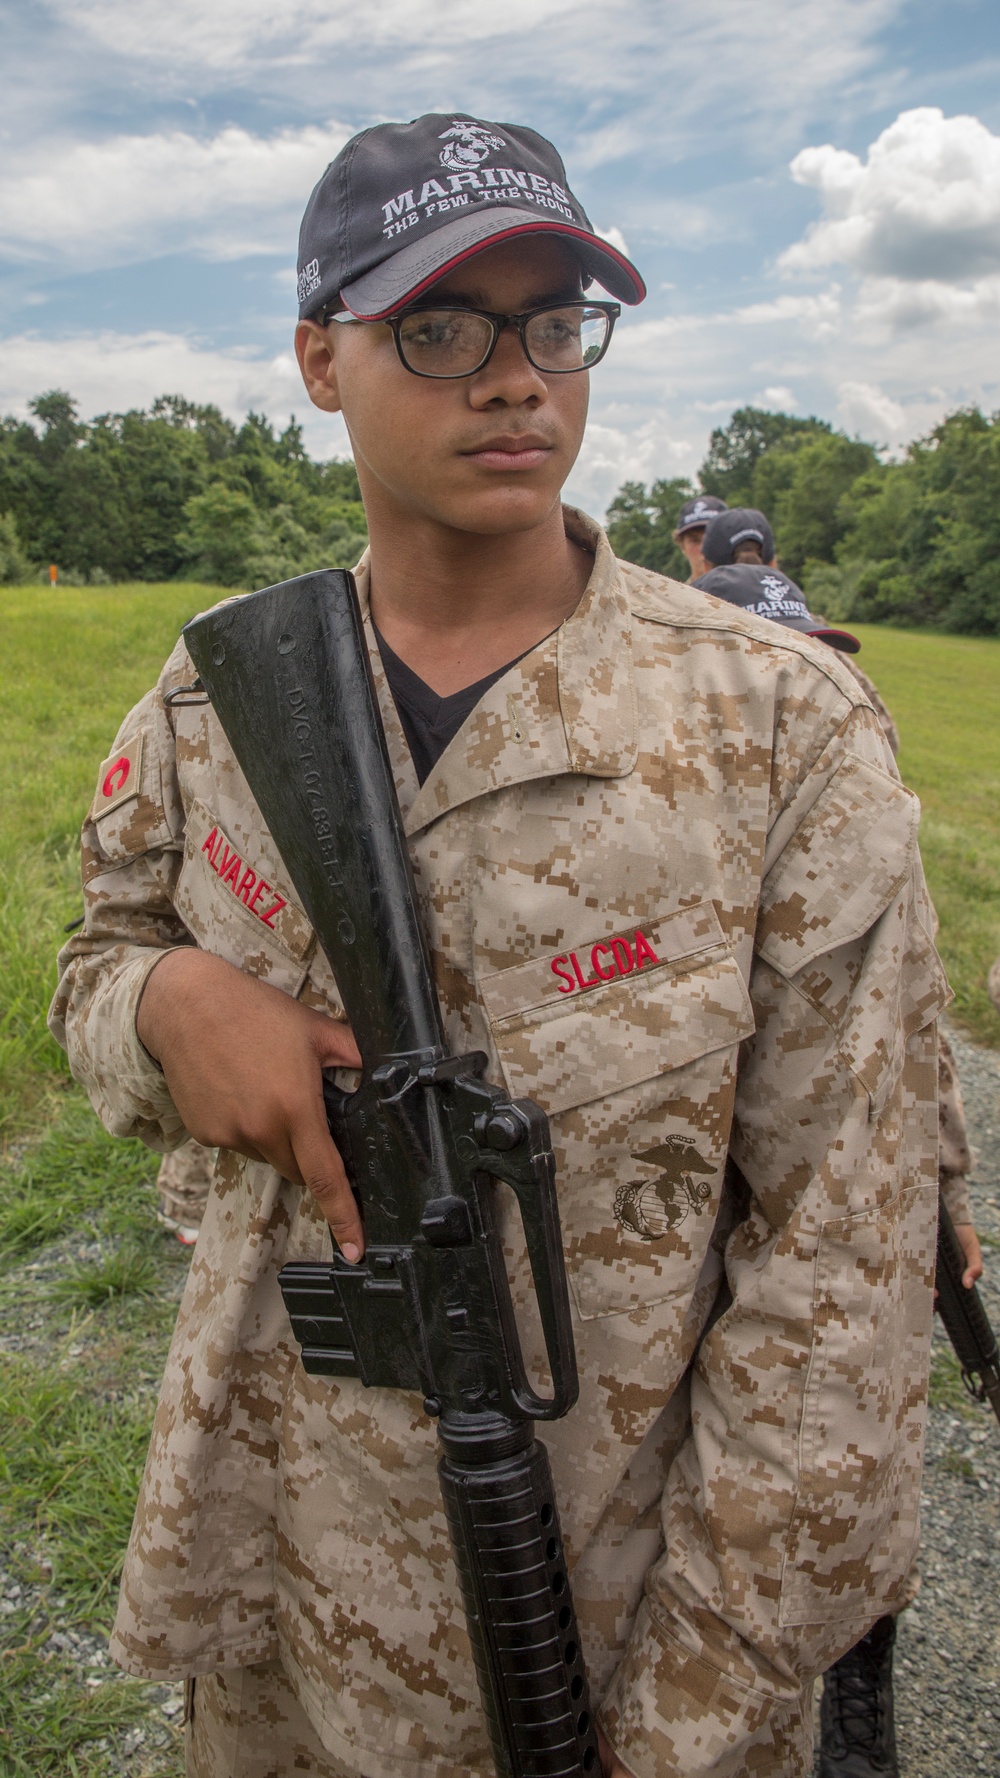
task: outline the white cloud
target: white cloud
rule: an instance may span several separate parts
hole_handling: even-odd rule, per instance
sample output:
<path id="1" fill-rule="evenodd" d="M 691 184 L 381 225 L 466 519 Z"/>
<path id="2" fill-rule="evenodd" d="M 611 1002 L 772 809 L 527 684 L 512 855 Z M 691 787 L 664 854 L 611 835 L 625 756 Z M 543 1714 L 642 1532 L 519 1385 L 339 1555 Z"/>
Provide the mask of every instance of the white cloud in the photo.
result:
<path id="1" fill-rule="evenodd" d="M 748 305 L 733 311 L 731 319 L 743 325 L 759 326 L 777 323 L 784 325 L 794 323 L 808 339 L 819 341 L 832 338 L 839 330 L 841 322 L 840 286 L 834 285 L 825 291 L 814 295 L 781 294 L 773 299 Z"/>
<path id="2" fill-rule="evenodd" d="M 620 229 L 614 226 L 607 229 L 596 228 L 596 233 L 626 257 L 630 257 L 630 250 Z"/>
<path id="3" fill-rule="evenodd" d="M 843 426 L 848 432 L 886 444 L 897 442 L 907 436 L 908 419 L 905 408 L 875 384 L 848 380 L 841 384 L 838 391 L 838 414 Z"/>
<path id="4" fill-rule="evenodd" d="M 830 144 L 803 149 L 790 164 L 793 179 L 820 192 L 826 214 L 778 260 L 784 271 L 810 271 L 840 263 L 872 277 L 954 284 L 1000 271 L 1000 139 L 974 116 L 945 117 L 939 108 L 925 107 L 903 112 L 869 147 L 867 162 Z"/>
<path id="5" fill-rule="evenodd" d="M 696 141 L 714 147 L 752 128 L 763 145 L 795 141 L 818 99 L 868 71 L 878 59 L 878 34 L 904 6 L 904 0 L 838 0 L 836 32 L 830 31 L 828 0 L 674 0 L 666 30 L 662 0 L 508 0 L 503 7 L 485 8 L 480 0 L 373 0 L 362 12 L 351 0 L 230 0 L 176 0 L 166 9 L 159 0 L 48 0 L 48 7 L 81 55 L 98 52 L 129 63 L 129 78 L 162 100 L 167 85 L 184 98 L 225 85 L 265 89 L 271 102 L 279 91 L 307 109 L 334 91 L 361 121 L 459 106 L 495 119 L 521 115 L 545 131 L 560 125 L 571 178 L 635 155 L 647 167 L 690 154 Z M 775 44 L 795 79 L 784 83 L 780 107 L 774 103 Z"/>
<path id="6" fill-rule="evenodd" d="M 207 140 L 179 131 L 119 136 L 92 143 L 39 142 L 34 148 L 7 153 L 0 183 L 0 245 L 14 258 L 56 262 L 61 270 L 102 266 L 183 249 L 213 259 L 289 250 L 305 200 L 323 168 L 351 133 L 335 122 L 261 137 L 232 125 Z"/>
<path id="7" fill-rule="evenodd" d="M 770 385 L 756 392 L 751 399 L 754 404 L 770 409 L 790 411 L 799 405 L 793 390 L 786 385 Z"/>
<path id="8" fill-rule="evenodd" d="M 139 334 L 91 333 L 58 340 L 29 333 L 5 339 L 0 364 L 0 409 L 26 417 L 28 399 L 54 386 L 70 390 L 84 417 L 149 405 L 159 394 L 180 393 L 200 402 L 216 404 L 233 419 L 241 420 L 249 409 L 263 410 L 280 430 L 294 413 L 304 425 L 308 448 L 317 458 L 350 454 L 346 434 L 339 416 L 321 415 L 310 407 L 291 351 L 264 358 L 212 349 L 178 334 L 152 331 Z"/>
<path id="9" fill-rule="evenodd" d="M 660 415 L 637 426 L 614 426 L 593 419 L 588 426 L 580 456 L 568 483 L 565 498 L 600 518 L 617 488 L 627 479 L 646 481 L 688 474 L 701 455 L 703 444 L 702 428 L 685 427 L 679 436 L 667 416 Z"/>
<path id="10" fill-rule="evenodd" d="M 356 48 L 360 36 L 372 47 L 409 44 L 431 51 L 444 45 L 532 32 L 545 20 L 576 11 L 576 0 L 506 0 L 485 25 L 481 0 L 372 0 L 361 16 L 353 0 L 287 0 L 279 7 L 271 0 L 215 0 L 207 7 L 202 0 L 176 0 L 167 8 L 157 0 L 59 0 L 53 10 L 85 28 L 106 48 L 144 60 L 159 60 L 174 64 L 193 64 L 217 72 L 259 57 L 303 64 L 319 51 Z"/>
<path id="11" fill-rule="evenodd" d="M 868 278 L 861 282 L 855 310 L 858 326 L 875 337 L 910 332 L 943 324 L 945 330 L 995 328 L 1000 318 L 1000 273 L 962 285 L 950 285 L 942 281 L 926 280 L 918 282 L 891 278 Z"/>

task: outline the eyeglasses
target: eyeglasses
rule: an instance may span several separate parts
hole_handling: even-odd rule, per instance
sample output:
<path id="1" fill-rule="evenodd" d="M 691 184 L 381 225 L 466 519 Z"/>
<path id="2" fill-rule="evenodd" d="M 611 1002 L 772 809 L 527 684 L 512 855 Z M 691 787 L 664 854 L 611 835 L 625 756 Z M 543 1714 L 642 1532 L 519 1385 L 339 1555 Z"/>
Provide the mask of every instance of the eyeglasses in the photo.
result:
<path id="1" fill-rule="evenodd" d="M 454 306 L 406 309 L 375 324 L 342 311 L 325 313 L 321 320 L 347 325 L 388 325 L 392 331 L 398 356 L 404 368 L 421 377 L 452 379 L 472 375 L 488 364 L 503 330 L 513 326 L 520 336 L 526 357 L 537 370 L 547 374 L 567 374 L 592 368 L 603 358 L 609 345 L 614 325 L 622 310 L 617 302 L 577 302 L 545 306 L 520 314 L 499 314 Z"/>

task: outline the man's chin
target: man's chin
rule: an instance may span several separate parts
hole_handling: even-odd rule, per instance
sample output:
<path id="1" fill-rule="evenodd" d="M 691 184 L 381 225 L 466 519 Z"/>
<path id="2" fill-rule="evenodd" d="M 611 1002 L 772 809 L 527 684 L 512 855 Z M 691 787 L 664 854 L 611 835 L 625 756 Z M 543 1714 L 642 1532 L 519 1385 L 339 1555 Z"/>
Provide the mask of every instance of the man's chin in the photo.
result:
<path id="1" fill-rule="evenodd" d="M 522 482 L 493 487 L 487 491 L 478 490 L 472 494 L 467 493 L 442 505 L 434 516 L 451 529 L 467 534 L 490 536 L 514 535 L 535 529 L 549 522 L 561 503 L 561 488 L 530 488 Z"/>

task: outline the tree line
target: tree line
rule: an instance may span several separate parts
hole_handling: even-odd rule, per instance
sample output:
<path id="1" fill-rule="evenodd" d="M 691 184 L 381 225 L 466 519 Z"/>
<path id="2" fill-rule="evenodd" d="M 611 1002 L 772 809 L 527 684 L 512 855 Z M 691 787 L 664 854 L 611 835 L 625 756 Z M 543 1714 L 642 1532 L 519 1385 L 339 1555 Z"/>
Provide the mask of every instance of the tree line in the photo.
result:
<path id="1" fill-rule="evenodd" d="M 264 415 L 252 413 L 238 427 L 215 407 L 165 395 L 149 408 L 82 421 L 70 395 L 55 390 L 30 402 L 31 420 L 0 419 L 0 581 L 37 579 L 53 561 L 64 580 L 98 582 L 184 578 L 242 587 L 261 586 L 313 568 L 356 560 L 368 537 L 355 470 L 349 461 L 315 462 L 306 454 L 295 419 L 278 434 Z M 1000 419 L 971 408 L 953 413 L 891 463 L 870 443 L 845 435 L 827 422 L 747 406 L 713 432 L 695 485 L 679 478 L 623 484 L 606 514 L 611 545 L 626 559 L 684 579 L 688 568 L 671 538 L 681 502 L 697 490 L 766 511 L 778 540 L 781 566 L 803 586 L 812 608 L 833 620 L 882 621 L 987 635 L 1000 634 Z"/>
<path id="2" fill-rule="evenodd" d="M 56 564 L 62 580 L 82 582 L 188 579 L 253 588 L 333 563 L 354 562 L 368 541 L 355 467 L 349 462 L 317 463 L 308 457 L 294 419 L 278 436 L 264 415 L 250 413 L 239 428 L 216 407 L 166 395 L 148 409 L 105 415 L 85 424 L 69 394 L 55 390 L 29 403 L 34 422 L 0 419 L 0 581 L 27 581 Z"/>
<path id="3" fill-rule="evenodd" d="M 876 448 L 814 417 L 804 418 L 748 407 L 735 411 L 729 424 L 713 431 L 695 488 L 682 479 L 624 483 L 607 514 L 608 533 L 617 555 L 684 580 L 688 569 L 671 536 L 682 501 L 698 491 L 765 511 L 775 532 L 781 565 L 804 589 L 811 609 L 835 621 L 886 622 L 983 635 L 1000 635 L 1000 413 L 988 418 L 975 408 L 956 411 L 907 448 L 899 462 L 884 462 Z"/>

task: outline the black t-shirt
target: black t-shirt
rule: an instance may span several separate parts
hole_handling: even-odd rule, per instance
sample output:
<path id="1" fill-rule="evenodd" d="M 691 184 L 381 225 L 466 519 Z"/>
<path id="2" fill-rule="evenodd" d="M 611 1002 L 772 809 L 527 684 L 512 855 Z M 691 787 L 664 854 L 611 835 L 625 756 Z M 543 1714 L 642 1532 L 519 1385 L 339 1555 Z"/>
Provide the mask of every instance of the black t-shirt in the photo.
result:
<path id="1" fill-rule="evenodd" d="M 383 666 L 415 767 L 419 783 L 423 784 L 443 752 L 487 690 L 517 662 L 512 661 L 469 686 L 446 697 L 439 696 L 397 656 L 376 628 L 375 633 Z"/>

